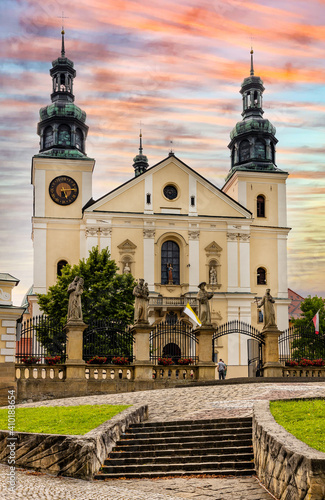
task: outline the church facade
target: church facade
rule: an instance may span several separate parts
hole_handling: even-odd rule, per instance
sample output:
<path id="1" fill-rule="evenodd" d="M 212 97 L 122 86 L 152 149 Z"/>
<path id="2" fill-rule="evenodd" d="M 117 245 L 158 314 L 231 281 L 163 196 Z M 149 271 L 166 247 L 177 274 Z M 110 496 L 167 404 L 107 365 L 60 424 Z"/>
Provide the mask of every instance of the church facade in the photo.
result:
<path id="1" fill-rule="evenodd" d="M 206 282 L 207 290 L 214 294 L 210 302 L 212 324 L 216 326 L 235 319 L 246 322 L 261 330 L 263 326 L 255 299 L 264 295 L 266 288 L 270 288 L 275 304 L 278 328 L 285 329 L 288 325 L 287 254 L 286 181 L 288 174 L 277 167 L 275 127 L 263 116 L 263 82 L 254 74 L 252 53 L 250 76 L 244 79 L 240 90 L 243 102 L 242 120 L 232 129 L 229 147 L 231 154 L 231 165 L 224 186 L 220 189 L 187 165 L 171 151 L 168 156 L 149 168 L 147 157 L 143 154 L 141 133 L 139 153 L 134 159 L 132 178 L 98 200 L 92 199 L 92 177 L 95 161 L 87 156 L 85 147 L 88 130 L 85 113 L 74 104 L 73 81 L 76 75 L 73 62 L 66 57 L 63 32 L 61 56 L 53 62 L 50 72 L 53 84 L 50 105 L 41 109 L 38 130 L 41 151 L 32 158 L 32 183 L 34 187 L 33 239 L 34 251 L 34 293 L 45 293 L 55 281 L 66 263 L 75 264 L 82 258 L 86 258 L 92 247 L 108 248 L 122 272 L 131 272 L 136 279 L 144 278 L 150 290 L 149 321 L 153 324 L 169 318 L 181 318 L 187 302 L 197 311 L 197 295 L 199 283 Z M 218 339 L 217 357 L 226 361 L 233 374 L 240 376 L 247 376 L 247 336 L 237 333 Z"/>

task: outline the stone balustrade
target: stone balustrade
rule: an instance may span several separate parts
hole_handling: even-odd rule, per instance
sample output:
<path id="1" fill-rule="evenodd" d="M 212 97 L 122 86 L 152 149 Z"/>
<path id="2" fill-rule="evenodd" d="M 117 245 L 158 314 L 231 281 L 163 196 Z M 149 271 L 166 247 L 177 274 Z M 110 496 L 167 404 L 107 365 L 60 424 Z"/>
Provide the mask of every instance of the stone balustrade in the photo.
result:
<path id="1" fill-rule="evenodd" d="M 134 367 L 129 365 L 118 365 L 85 365 L 85 375 L 86 379 L 91 380 L 116 380 L 114 381 L 123 380 L 134 380 Z"/>
<path id="2" fill-rule="evenodd" d="M 283 375 L 283 377 L 301 377 L 320 378 L 324 378 L 325 376 L 325 367 L 321 367 L 313 366 L 305 367 L 299 366 L 293 367 L 285 366 L 282 371 Z"/>
<path id="3" fill-rule="evenodd" d="M 30 379 L 45 380 L 54 380 L 56 381 L 65 380 L 66 376 L 66 369 L 65 365 L 53 365 L 53 366 L 42 364 L 27 365 L 23 364 L 16 364 L 16 380 L 26 380 Z"/>
<path id="4" fill-rule="evenodd" d="M 166 366 L 160 365 L 155 365 L 152 370 L 152 374 L 153 380 L 169 379 L 170 380 L 197 380 L 198 376 L 198 371 L 196 366 L 186 365 L 170 365 Z"/>

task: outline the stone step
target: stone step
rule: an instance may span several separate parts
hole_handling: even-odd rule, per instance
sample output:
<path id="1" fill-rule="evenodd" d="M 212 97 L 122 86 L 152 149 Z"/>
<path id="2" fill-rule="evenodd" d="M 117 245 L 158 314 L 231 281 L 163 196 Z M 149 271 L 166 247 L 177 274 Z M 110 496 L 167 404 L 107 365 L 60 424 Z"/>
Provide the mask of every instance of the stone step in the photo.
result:
<path id="1" fill-rule="evenodd" d="M 239 434 L 219 434 L 214 436 L 208 435 L 198 435 L 194 434 L 179 436 L 173 436 L 169 437 L 165 436 L 159 437 L 136 437 L 130 438 L 126 435 L 121 436 L 119 443 L 121 444 L 126 443 L 126 445 L 135 445 L 148 444 L 155 445 L 164 444 L 181 443 L 188 442 L 189 440 L 198 442 L 203 443 L 214 441 L 214 442 L 233 441 L 237 441 L 238 444 L 243 439 L 251 439 L 252 435 L 252 431 L 247 433 Z"/>
<path id="2" fill-rule="evenodd" d="M 127 452 L 140 452 L 148 450 L 156 451 L 157 450 L 167 450 L 172 448 L 175 449 L 175 448 L 179 449 L 190 448 L 194 449 L 197 448 L 202 449 L 202 441 L 197 441 L 185 440 L 181 442 L 178 440 L 170 443 L 144 443 L 143 441 L 139 443 L 124 441 L 123 442 L 119 441 L 114 449 L 114 452 L 126 451 Z M 239 441 L 231 439 L 227 440 L 218 440 L 208 441 L 204 442 L 204 449 L 212 448 L 216 449 L 222 449 L 226 447 L 235 447 L 252 446 L 252 437 L 251 435 L 246 438 Z"/>
<path id="3" fill-rule="evenodd" d="M 208 462 L 215 463 L 216 466 L 224 462 L 250 462 L 254 459 L 253 453 L 248 453 L 246 452 L 221 455 L 216 453 L 212 454 L 200 454 L 199 452 L 194 455 L 185 453 L 181 455 L 172 454 L 169 456 L 151 456 L 151 457 L 139 455 L 125 458 L 123 453 L 118 457 L 112 457 L 110 453 L 110 458 L 105 460 L 104 465 L 116 467 L 120 466 L 135 465 L 137 466 L 142 465 L 149 465 L 156 464 L 169 465 L 171 458 L 175 461 L 177 456 L 177 463 L 181 464 L 200 463 Z"/>
<path id="4" fill-rule="evenodd" d="M 205 430 L 209 429 L 213 430 L 236 429 L 252 429 L 252 421 L 248 422 L 228 422 L 230 423 L 218 422 L 212 423 L 205 425 L 203 423 L 195 424 L 197 423 L 182 425 L 179 424 L 175 425 L 151 425 L 147 427 L 146 426 L 132 425 L 129 428 L 127 432 L 131 432 L 139 434 L 149 433 L 156 432 L 173 432 L 177 431 L 181 429 L 185 431 L 200 430 L 204 429 Z"/>
<path id="5" fill-rule="evenodd" d="M 113 474 L 124 475 L 124 473 L 138 473 L 161 472 L 169 472 L 174 470 L 178 470 L 191 473 L 196 473 L 193 471 L 199 471 L 203 468 L 206 470 L 243 470 L 241 469 L 249 470 L 249 469 L 253 470 L 255 466 L 253 461 L 228 461 L 215 463 L 214 461 L 201 463 L 200 461 L 191 463 L 176 463 L 170 460 L 169 463 L 161 464 L 146 464 L 120 465 L 122 466 L 114 465 L 103 465 L 100 472 L 107 474 Z"/>
<path id="6" fill-rule="evenodd" d="M 252 417 L 244 417 L 240 418 L 234 417 L 232 418 L 209 419 L 199 420 L 177 420 L 157 422 L 143 422 L 136 424 L 131 427 L 141 428 L 146 427 L 158 427 L 179 426 L 184 427 L 182 426 L 189 425 L 189 426 L 202 425 L 207 426 L 211 424 L 220 424 L 224 425 L 227 424 L 236 423 L 241 424 L 248 423 L 252 424 Z"/>
<path id="7" fill-rule="evenodd" d="M 141 456 L 141 458 L 149 457 L 147 458 L 156 457 L 180 456 L 187 455 L 185 456 L 204 455 L 208 455 L 213 453 L 217 454 L 218 450 L 225 455 L 241 454 L 246 453 L 253 454 L 253 448 L 249 440 L 246 445 L 241 447 L 237 446 L 233 447 L 220 446 L 217 448 L 212 444 L 209 448 L 205 446 L 203 449 L 201 445 L 188 447 L 172 448 L 161 449 L 160 447 L 155 447 L 158 449 L 152 449 L 152 447 L 146 447 L 149 449 L 141 449 L 136 456 Z M 125 446 L 123 450 L 117 451 L 113 450 L 110 454 L 110 459 L 121 458 L 130 458 L 134 459 L 135 455 L 132 450 L 128 451 L 127 452 Z M 195 445 L 195 443 L 189 443 L 187 444 Z"/>
<path id="8" fill-rule="evenodd" d="M 175 437 L 187 437 L 191 436 L 196 437 L 202 437 L 207 436 L 211 438 L 216 437 L 223 435 L 241 436 L 247 434 L 252 435 L 252 427 L 247 427 L 249 428 L 243 427 L 245 428 L 235 429 L 228 428 L 222 429 L 200 429 L 186 430 L 180 429 L 172 431 L 159 431 L 155 430 L 149 433 L 145 432 L 145 433 L 132 432 L 133 430 L 127 432 L 121 435 L 120 440 L 142 439 L 161 439 L 165 438 L 167 439 Z"/>
<path id="9" fill-rule="evenodd" d="M 99 480 L 112 479 L 116 479 L 120 478 L 126 479 L 139 478 L 148 479 L 160 477 L 176 477 L 183 476 L 183 477 L 195 475 L 212 476 L 251 476 L 256 474 L 255 469 L 242 469 L 238 470 L 234 469 L 226 469 L 222 470 L 216 469 L 212 469 L 206 470 L 202 468 L 198 471 L 185 471 L 174 468 L 176 469 L 166 472 L 158 471 L 141 473 L 141 472 L 130 473 L 125 471 L 121 474 L 111 473 L 99 473 L 94 476 L 94 479 Z"/>

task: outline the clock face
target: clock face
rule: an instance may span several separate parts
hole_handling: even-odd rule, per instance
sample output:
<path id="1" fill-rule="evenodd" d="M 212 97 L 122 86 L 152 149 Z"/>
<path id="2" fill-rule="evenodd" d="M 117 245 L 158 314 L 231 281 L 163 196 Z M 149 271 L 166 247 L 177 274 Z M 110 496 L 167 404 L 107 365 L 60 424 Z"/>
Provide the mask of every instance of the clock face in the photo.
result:
<path id="1" fill-rule="evenodd" d="M 59 176 L 52 180 L 49 187 L 49 193 L 52 200 L 56 203 L 60 205 L 68 205 L 74 202 L 77 198 L 79 190 L 76 181 L 70 177 L 66 176 Z"/>

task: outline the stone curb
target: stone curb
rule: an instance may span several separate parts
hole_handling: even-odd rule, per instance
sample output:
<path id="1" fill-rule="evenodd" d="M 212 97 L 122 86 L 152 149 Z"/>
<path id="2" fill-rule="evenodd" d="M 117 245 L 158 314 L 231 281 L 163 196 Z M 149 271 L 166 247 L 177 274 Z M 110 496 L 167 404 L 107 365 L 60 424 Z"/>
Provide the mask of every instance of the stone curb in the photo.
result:
<path id="1" fill-rule="evenodd" d="M 271 413 L 269 401 L 259 401 L 254 404 L 253 415 L 253 441 L 254 457 L 257 474 L 262 483 L 280 500 L 302 499 L 325 500 L 325 453 L 321 452 L 310 447 L 285 430 L 282 426 L 277 423 Z M 306 400 L 305 398 L 293 398 L 298 399 Z"/>
<path id="2" fill-rule="evenodd" d="M 82 436 L 30 433 L 16 432 L 11 437 L 8 431 L 0 431 L 0 462 L 8 465 L 10 456 L 10 449 L 8 445 L 12 445 L 15 457 L 15 466 L 33 469 L 54 474 L 85 479 L 91 479 L 98 471 L 120 437 L 131 424 L 138 423 L 148 418 L 148 405 L 136 404 Z M 10 439 L 16 437 L 16 442 Z"/>

